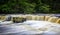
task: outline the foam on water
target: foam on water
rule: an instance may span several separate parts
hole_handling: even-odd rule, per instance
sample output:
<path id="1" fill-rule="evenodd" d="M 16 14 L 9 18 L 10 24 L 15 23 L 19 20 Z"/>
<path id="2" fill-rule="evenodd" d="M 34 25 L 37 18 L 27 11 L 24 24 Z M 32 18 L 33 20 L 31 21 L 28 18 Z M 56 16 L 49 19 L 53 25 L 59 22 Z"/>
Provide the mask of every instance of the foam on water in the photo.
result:
<path id="1" fill-rule="evenodd" d="M 41 28 L 52 23 L 45 21 L 37 21 L 33 20 L 29 20 L 25 22 L 24 23 L 28 24 L 33 27 L 37 28 Z"/>
<path id="2" fill-rule="evenodd" d="M 59 32 L 60 32 L 59 29 L 60 31 L 60 25 L 58 24 L 53 23 L 46 21 L 38 21 L 32 20 L 28 20 L 24 22 L 23 21 L 22 25 L 16 25 L 18 24 L 4 26 L 1 28 L 5 28 L 2 30 L 6 30 L 2 33 L 13 33 L 22 32 L 22 34 L 33 34 L 42 33 L 49 34 L 47 33 L 52 34 L 55 33 L 53 34 L 55 34 Z M 51 33 L 52 31 L 53 33 Z M 41 32 L 40 33 L 40 31 L 41 31 Z"/>
<path id="3" fill-rule="evenodd" d="M 32 20 L 32 21 L 29 20 L 23 23 L 30 24 L 30 26 L 36 29 L 41 29 L 39 30 L 45 31 L 43 32 L 47 35 L 47 34 L 54 35 L 52 34 L 56 35 L 54 34 L 60 33 L 59 29 L 60 31 L 60 25 L 58 24 L 46 21 L 36 21 Z M 60 35 L 60 34 L 59 34 L 59 35 Z"/>

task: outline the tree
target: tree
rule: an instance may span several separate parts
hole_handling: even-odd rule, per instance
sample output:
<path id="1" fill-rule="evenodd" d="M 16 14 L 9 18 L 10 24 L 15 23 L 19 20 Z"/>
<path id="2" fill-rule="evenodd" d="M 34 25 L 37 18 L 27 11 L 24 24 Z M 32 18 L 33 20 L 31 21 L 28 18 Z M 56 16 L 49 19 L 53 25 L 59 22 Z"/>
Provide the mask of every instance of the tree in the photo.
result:
<path id="1" fill-rule="evenodd" d="M 11 14 L 16 13 L 22 13 L 27 14 L 40 13 L 60 13 L 60 4 L 59 0 L 0 0 L 0 13 L 6 13 L 4 14 L 8 13 L 6 14 L 11 13 L 9 14 L 13 13 Z"/>

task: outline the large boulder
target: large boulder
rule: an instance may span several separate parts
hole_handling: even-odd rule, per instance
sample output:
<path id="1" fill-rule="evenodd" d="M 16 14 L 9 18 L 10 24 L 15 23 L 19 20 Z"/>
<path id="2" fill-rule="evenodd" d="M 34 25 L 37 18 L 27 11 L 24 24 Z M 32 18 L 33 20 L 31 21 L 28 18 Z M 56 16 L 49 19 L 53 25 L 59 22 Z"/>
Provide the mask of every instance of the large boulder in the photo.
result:
<path id="1" fill-rule="evenodd" d="M 16 23 L 21 23 L 27 20 L 25 19 L 27 18 L 19 17 L 13 17 L 13 22 Z"/>

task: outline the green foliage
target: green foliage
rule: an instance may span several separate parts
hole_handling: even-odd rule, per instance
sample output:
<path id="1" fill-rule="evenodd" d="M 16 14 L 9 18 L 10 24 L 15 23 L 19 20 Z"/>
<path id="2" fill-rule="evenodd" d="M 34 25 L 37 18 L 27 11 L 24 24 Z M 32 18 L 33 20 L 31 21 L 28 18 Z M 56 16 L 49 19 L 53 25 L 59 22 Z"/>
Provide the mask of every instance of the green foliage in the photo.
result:
<path id="1" fill-rule="evenodd" d="M 60 13 L 60 6 L 59 8 L 60 3 L 59 0 L 54 0 L 56 1 L 52 0 L 0 0 L 0 13 L 22 13 L 27 14 L 40 13 Z M 58 3 L 57 4 L 57 2 L 58 2 Z"/>

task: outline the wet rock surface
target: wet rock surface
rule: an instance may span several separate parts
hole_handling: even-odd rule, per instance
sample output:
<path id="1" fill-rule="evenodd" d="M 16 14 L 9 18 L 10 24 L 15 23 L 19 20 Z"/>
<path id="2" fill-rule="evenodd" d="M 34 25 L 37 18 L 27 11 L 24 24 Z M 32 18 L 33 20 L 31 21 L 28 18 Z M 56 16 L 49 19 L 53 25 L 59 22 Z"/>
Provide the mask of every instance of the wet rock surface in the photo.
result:
<path id="1" fill-rule="evenodd" d="M 21 23 L 27 20 L 25 19 L 27 18 L 25 18 L 13 17 L 13 22 L 16 23 Z"/>

